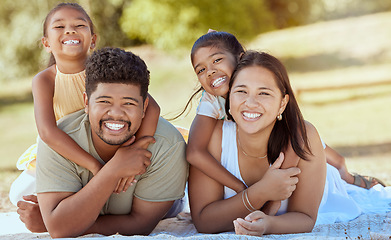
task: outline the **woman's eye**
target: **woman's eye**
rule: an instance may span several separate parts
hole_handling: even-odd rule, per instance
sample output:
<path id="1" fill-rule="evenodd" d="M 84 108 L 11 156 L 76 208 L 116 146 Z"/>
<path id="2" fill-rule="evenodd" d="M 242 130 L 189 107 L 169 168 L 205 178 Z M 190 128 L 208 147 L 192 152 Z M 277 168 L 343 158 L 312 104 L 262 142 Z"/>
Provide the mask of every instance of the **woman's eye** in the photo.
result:
<path id="1" fill-rule="evenodd" d="M 82 24 L 75 26 L 80 28 L 81 27 L 85 27 L 85 25 Z"/>
<path id="2" fill-rule="evenodd" d="M 60 25 L 58 26 L 53 27 L 55 28 L 64 28 L 64 26 Z"/>
<path id="3" fill-rule="evenodd" d="M 270 95 L 270 94 L 266 92 L 263 92 L 259 93 L 259 95 L 263 95 L 266 96 Z"/>

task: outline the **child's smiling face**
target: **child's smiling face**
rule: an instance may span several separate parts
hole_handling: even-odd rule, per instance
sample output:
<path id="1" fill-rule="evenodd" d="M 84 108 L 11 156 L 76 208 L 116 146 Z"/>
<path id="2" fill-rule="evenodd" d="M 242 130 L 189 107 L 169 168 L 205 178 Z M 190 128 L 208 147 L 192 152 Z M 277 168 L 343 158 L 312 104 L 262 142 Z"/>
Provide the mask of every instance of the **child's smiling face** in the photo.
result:
<path id="1" fill-rule="evenodd" d="M 203 47 L 198 49 L 195 53 L 193 59 L 193 66 L 198 79 L 205 91 L 213 95 L 217 96 L 221 96 L 225 98 L 229 89 L 229 81 L 236 65 L 236 59 L 231 53 L 227 51 L 217 47 L 212 46 L 210 47 Z"/>
<path id="2" fill-rule="evenodd" d="M 85 58 L 92 44 L 95 44 L 95 35 L 92 33 L 90 24 L 86 16 L 82 12 L 70 7 L 63 7 L 54 13 L 49 20 L 46 31 L 48 36 L 43 37 L 43 43 L 48 52 L 52 52 L 55 55 L 78 56 L 81 54 Z"/>

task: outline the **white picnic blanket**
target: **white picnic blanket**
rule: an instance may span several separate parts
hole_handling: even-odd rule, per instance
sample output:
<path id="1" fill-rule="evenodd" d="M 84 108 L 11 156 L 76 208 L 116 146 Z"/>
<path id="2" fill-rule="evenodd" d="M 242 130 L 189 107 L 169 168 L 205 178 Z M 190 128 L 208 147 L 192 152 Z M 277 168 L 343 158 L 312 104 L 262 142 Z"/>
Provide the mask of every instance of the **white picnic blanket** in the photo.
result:
<path id="1" fill-rule="evenodd" d="M 243 239 L 293 239 L 297 240 L 316 239 L 391 239 L 391 212 L 384 214 L 368 214 L 362 215 L 351 221 L 342 223 L 326 224 L 316 226 L 311 233 L 294 234 L 272 235 L 263 236 L 262 238 L 258 237 L 236 235 L 232 232 L 216 234 L 202 234 L 197 232 L 194 226 L 188 218 L 183 220 L 176 218 L 165 219 L 161 221 L 149 236 L 124 236 L 120 235 L 104 236 L 97 234 L 92 234 L 80 237 L 84 240 L 87 239 L 94 240 L 125 239 L 133 240 L 134 239 L 172 239 L 177 240 L 198 239 L 209 240 L 232 239 L 236 240 Z M 24 224 L 20 221 L 16 212 L 0 213 L 0 239 L 13 239 L 17 240 L 42 239 L 51 239 L 48 233 L 31 233 L 25 228 Z"/>

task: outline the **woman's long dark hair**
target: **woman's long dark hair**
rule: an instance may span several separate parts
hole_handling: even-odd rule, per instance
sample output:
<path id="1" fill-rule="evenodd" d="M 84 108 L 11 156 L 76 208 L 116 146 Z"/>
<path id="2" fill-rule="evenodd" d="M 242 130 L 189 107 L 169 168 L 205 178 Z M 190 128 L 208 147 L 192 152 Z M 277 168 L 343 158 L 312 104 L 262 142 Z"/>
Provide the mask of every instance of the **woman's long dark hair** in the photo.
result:
<path id="1" fill-rule="evenodd" d="M 193 61 L 194 55 L 198 49 L 205 47 L 215 47 L 230 52 L 235 58 L 236 64 L 240 57 L 245 51 L 243 47 L 234 35 L 226 32 L 218 31 L 211 31 L 197 39 L 193 45 L 190 57 L 193 65 Z M 198 84 L 196 88 L 197 90 L 192 94 L 187 103 L 184 109 L 176 116 L 167 120 L 174 120 L 178 118 L 184 114 L 189 106 L 191 106 L 192 101 L 198 94 L 204 90 L 203 87 Z"/>
<path id="2" fill-rule="evenodd" d="M 276 58 L 265 52 L 247 51 L 240 60 L 230 80 L 229 89 L 231 90 L 233 84 L 239 72 L 247 67 L 256 66 L 262 67 L 270 71 L 274 76 L 275 81 L 283 96 L 287 94 L 289 95 L 289 101 L 282 115 L 282 120 L 275 123 L 269 139 L 267 153 L 269 161 L 272 164 L 278 157 L 280 152 L 287 149 L 290 142 L 293 149 L 298 156 L 303 159 L 308 159 L 308 154 L 311 154 L 308 141 L 304 120 L 292 90 L 287 72 L 283 64 Z M 232 116 L 229 112 L 230 101 L 228 96 L 226 103 L 227 118 L 233 120 Z"/>
<path id="3" fill-rule="evenodd" d="M 47 30 L 48 24 L 52 16 L 59 10 L 65 7 L 72 8 L 76 10 L 85 15 L 90 26 L 92 36 L 94 34 L 95 34 L 94 30 L 94 26 L 92 20 L 84 9 L 83 7 L 76 3 L 60 3 L 51 10 L 47 15 L 44 21 L 43 26 L 43 36 L 46 37 L 47 37 Z M 51 53 L 47 67 L 49 67 L 56 63 L 56 61 L 52 53 Z"/>

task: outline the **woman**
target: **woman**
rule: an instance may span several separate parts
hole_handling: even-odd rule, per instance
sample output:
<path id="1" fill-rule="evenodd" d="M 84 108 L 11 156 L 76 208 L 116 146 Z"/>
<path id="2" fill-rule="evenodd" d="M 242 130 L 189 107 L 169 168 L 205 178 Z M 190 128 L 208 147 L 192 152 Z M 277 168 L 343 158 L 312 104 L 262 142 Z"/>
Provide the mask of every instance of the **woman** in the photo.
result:
<path id="1" fill-rule="evenodd" d="M 189 185 L 189 198 L 193 221 L 198 231 L 212 233 L 227 231 L 232 231 L 234 227 L 233 221 L 239 218 L 244 218 L 251 212 L 258 212 L 257 218 L 250 221 L 242 219 L 235 221 L 235 227 L 238 233 L 255 235 L 306 232 L 311 231 L 316 222 L 319 206 L 321 202 L 326 179 L 326 160 L 322 144 L 316 129 L 309 123 L 304 121 L 293 94 L 285 68 L 279 60 L 267 54 L 250 51 L 244 54 L 231 78 L 229 96 L 227 103 L 228 115 L 233 121 L 219 122 L 216 126 L 209 144 L 209 150 L 215 159 L 221 159 L 221 164 L 245 184 L 249 188 L 237 194 L 231 189 L 226 188 L 194 167 L 190 168 Z M 283 159 L 283 155 L 278 156 L 287 146 L 292 143 L 292 147 L 300 159 L 298 168 L 279 169 Z M 268 216 L 257 210 L 262 208 L 265 202 L 283 200 L 280 208 L 276 216 Z M 252 229 L 248 224 L 257 224 Z"/>

